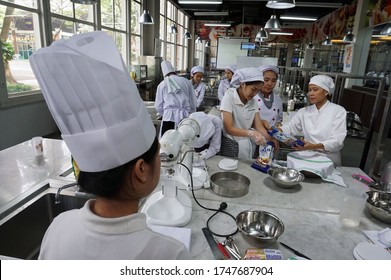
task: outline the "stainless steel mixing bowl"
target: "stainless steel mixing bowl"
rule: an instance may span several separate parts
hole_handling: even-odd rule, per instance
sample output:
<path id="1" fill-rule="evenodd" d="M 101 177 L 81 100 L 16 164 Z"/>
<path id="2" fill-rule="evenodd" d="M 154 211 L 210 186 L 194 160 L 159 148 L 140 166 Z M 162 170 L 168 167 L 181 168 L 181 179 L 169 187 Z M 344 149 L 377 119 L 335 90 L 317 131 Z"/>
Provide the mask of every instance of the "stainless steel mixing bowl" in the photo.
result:
<path id="1" fill-rule="evenodd" d="M 366 201 L 366 207 L 371 214 L 377 219 L 385 223 L 391 224 L 391 193 L 389 192 L 375 191 L 367 191 L 368 197 Z"/>
<path id="2" fill-rule="evenodd" d="M 302 181 L 303 181 L 305 177 L 302 173 L 295 169 L 283 167 L 273 167 L 268 170 L 268 175 L 269 173 L 270 177 L 274 182 L 277 185 L 284 188 L 291 188 L 297 185 Z"/>
<path id="3" fill-rule="evenodd" d="M 211 190 L 217 194 L 222 196 L 229 197 L 241 197 L 246 195 L 249 191 L 250 179 L 243 175 L 236 172 L 218 172 L 213 174 L 210 178 L 211 186 Z"/>
<path id="4" fill-rule="evenodd" d="M 247 241 L 251 244 L 258 247 L 261 246 L 266 246 L 271 244 L 275 242 L 278 238 L 284 231 L 284 225 L 282 221 L 276 216 L 268 212 L 264 211 L 244 211 L 238 214 L 236 218 L 236 223 L 240 232 L 241 232 Z"/>

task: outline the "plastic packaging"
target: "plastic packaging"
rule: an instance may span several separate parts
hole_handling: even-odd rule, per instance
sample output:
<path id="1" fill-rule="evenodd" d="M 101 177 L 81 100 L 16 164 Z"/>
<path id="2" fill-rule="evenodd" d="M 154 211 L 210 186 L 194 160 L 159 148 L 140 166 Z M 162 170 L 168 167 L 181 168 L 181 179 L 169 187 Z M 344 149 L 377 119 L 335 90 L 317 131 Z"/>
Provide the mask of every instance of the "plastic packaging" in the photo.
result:
<path id="1" fill-rule="evenodd" d="M 294 145 L 304 146 L 304 142 L 292 136 L 281 131 L 277 128 L 273 126 L 271 131 L 268 131 L 268 134 L 279 141 L 284 143 L 290 146 L 296 146 Z"/>
<path id="2" fill-rule="evenodd" d="M 260 146 L 259 149 L 259 155 L 257 159 L 251 166 L 252 167 L 262 172 L 266 173 L 270 167 L 273 160 L 274 147 L 274 143 L 270 142 L 267 142 L 266 145 Z"/>
<path id="3" fill-rule="evenodd" d="M 282 254 L 280 250 L 272 249 L 271 249 L 250 248 L 246 250 L 244 258 L 246 260 L 283 260 L 283 258 Z"/>

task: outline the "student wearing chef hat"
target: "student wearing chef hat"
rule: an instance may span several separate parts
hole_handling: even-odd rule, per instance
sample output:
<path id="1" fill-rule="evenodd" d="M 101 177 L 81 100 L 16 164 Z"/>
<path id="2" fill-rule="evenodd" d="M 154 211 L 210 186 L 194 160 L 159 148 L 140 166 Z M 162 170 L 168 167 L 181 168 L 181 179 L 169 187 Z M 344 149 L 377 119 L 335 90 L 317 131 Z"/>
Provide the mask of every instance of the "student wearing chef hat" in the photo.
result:
<path id="1" fill-rule="evenodd" d="M 333 161 L 334 166 L 341 166 L 341 161 L 340 150 L 342 149 L 344 140 L 347 134 L 346 125 L 346 110 L 341 106 L 330 102 L 329 99 L 334 92 L 335 86 L 332 78 L 326 75 L 316 75 L 311 78 L 308 87 L 308 97 L 311 105 L 300 109 L 294 116 L 288 124 L 282 126 L 280 130 L 292 135 L 303 135 L 305 146 L 296 146 L 295 149 L 299 151 L 308 150 L 315 151 L 324 155 Z"/>
<path id="2" fill-rule="evenodd" d="M 55 218 L 46 233 L 41 246 L 39 259 L 183 259 L 190 258 L 189 251 L 180 242 L 152 231 L 147 227 L 145 214 L 138 213 L 139 201 L 150 194 L 157 186 L 160 176 L 160 166 L 159 147 L 154 126 L 142 101 L 134 82 L 130 77 L 116 46 L 111 37 L 104 32 L 97 31 L 75 35 L 67 40 L 56 41 L 49 47 L 39 49 L 30 59 L 31 66 L 41 88 L 48 107 L 60 130 L 63 138 L 80 169 L 78 183 L 82 189 L 95 195 L 95 199 L 88 200 L 83 208 L 66 212 Z"/>
<path id="3" fill-rule="evenodd" d="M 160 129 L 160 138 L 168 129 L 176 129 L 181 120 L 188 117 L 191 113 L 196 111 L 196 102 L 197 102 L 191 82 L 186 78 L 176 75 L 175 71 L 172 65 L 169 61 L 165 60 L 161 62 L 161 67 L 164 79 L 157 87 L 155 102 L 155 108 L 162 117 L 162 123 Z"/>
<path id="4" fill-rule="evenodd" d="M 277 83 L 278 79 L 278 75 L 279 71 L 277 66 L 266 65 L 259 68 L 263 74 L 264 79 L 264 83 L 260 92 L 254 97 L 258 104 L 258 108 L 260 116 L 260 118 L 266 120 L 273 126 L 277 125 L 277 126 L 281 125 L 283 118 L 283 104 L 282 100 L 279 95 L 274 92 L 274 89 Z"/>
<path id="5" fill-rule="evenodd" d="M 204 82 L 202 82 L 202 79 L 204 75 L 204 71 L 203 67 L 199 66 L 195 66 L 191 69 L 190 73 L 191 77 L 190 78 L 194 91 L 197 101 L 197 108 L 199 108 L 204 98 L 206 86 Z"/>
<path id="6" fill-rule="evenodd" d="M 266 128 L 270 128 L 270 124 L 265 128 L 266 123 L 261 120 L 258 113 L 258 108 L 254 96 L 259 92 L 262 87 L 263 81 L 263 76 L 259 68 L 252 67 L 235 70 L 231 83 L 239 87 L 236 88 L 229 88 L 226 92 L 221 103 L 220 109 L 222 113 L 223 125 L 223 135 L 221 149 L 221 155 L 249 159 L 253 158 L 255 150 L 255 145 L 262 145 L 266 144 L 266 139 L 275 142 L 267 133 Z"/>
<path id="7" fill-rule="evenodd" d="M 218 91 L 218 99 L 220 100 L 220 104 L 221 102 L 225 93 L 229 88 L 233 87 L 233 85 L 231 85 L 231 80 L 236 70 L 236 65 L 230 65 L 226 67 L 224 71 L 225 77 L 225 79 L 221 80 L 219 84 Z"/>

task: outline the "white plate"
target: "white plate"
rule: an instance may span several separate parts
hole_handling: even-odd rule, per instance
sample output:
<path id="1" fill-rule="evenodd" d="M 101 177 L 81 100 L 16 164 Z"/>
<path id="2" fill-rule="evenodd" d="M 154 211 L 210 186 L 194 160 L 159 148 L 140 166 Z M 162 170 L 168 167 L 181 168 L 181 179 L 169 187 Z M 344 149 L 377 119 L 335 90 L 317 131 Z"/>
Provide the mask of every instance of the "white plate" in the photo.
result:
<path id="1" fill-rule="evenodd" d="M 353 252 L 353 255 L 358 259 L 360 258 L 364 260 L 391 260 L 391 254 L 381 247 L 375 244 L 370 243 L 366 242 L 360 242 L 355 248 Z M 355 255 L 356 252 L 357 258 Z"/>
<path id="2" fill-rule="evenodd" d="M 229 171 L 236 170 L 238 166 L 238 160 L 228 159 L 224 159 L 219 162 L 218 167 L 223 170 Z"/>

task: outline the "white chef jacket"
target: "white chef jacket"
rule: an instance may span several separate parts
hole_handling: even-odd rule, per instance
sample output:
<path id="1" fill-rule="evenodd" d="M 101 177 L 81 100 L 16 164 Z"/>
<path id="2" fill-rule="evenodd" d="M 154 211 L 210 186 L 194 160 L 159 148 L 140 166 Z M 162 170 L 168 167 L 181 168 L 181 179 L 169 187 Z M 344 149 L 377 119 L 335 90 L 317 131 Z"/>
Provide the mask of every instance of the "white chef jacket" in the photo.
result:
<path id="1" fill-rule="evenodd" d="M 196 102 L 196 107 L 199 108 L 204 98 L 206 87 L 205 83 L 201 82 L 199 84 L 195 85 L 193 85 L 195 96 L 197 101 Z"/>
<path id="2" fill-rule="evenodd" d="M 228 89 L 232 87 L 229 80 L 226 78 L 222 80 L 221 80 L 219 84 L 218 91 L 218 98 L 220 101 L 221 102 L 223 98 L 225 93 Z"/>
<path id="3" fill-rule="evenodd" d="M 206 150 L 202 151 L 204 155 L 203 158 L 205 160 L 217 154 L 220 150 L 221 145 L 222 123 L 222 119 L 214 115 L 208 115 L 203 112 L 194 112 L 189 117 L 197 120 L 200 124 L 201 128 L 201 132 L 195 144 L 195 148 L 200 148 L 208 144 L 210 145 Z"/>
<path id="4" fill-rule="evenodd" d="M 175 75 L 170 75 L 169 78 L 174 80 L 180 88 L 180 89 L 174 91 L 169 89 L 166 85 L 166 81 L 164 80 L 158 85 L 156 94 L 155 103 L 155 108 L 160 115 L 162 115 L 162 121 L 170 121 L 175 122 L 175 129 L 181 120 L 189 116 L 189 114 L 196 111 L 196 99 L 193 88 L 191 83 L 188 79 Z"/>
<path id="5" fill-rule="evenodd" d="M 273 106 L 269 109 L 265 104 L 259 95 L 259 94 L 263 94 L 261 93 L 260 93 L 254 97 L 258 104 L 258 108 L 259 114 L 261 119 L 266 120 L 273 126 L 274 124 L 278 122 L 282 123 L 283 117 L 283 104 L 282 100 L 278 94 L 272 93 L 274 98 L 272 105 Z"/>
<path id="6" fill-rule="evenodd" d="M 341 166 L 340 151 L 343 147 L 343 143 L 347 133 L 346 126 L 346 110 L 341 106 L 327 101 L 319 110 L 313 105 L 302 108 L 297 112 L 288 124 L 282 126 L 281 129 L 286 133 L 293 135 L 303 135 L 305 140 L 314 143 L 323 143 L 325 151 L 319 151 L 328 157 L 333 161 L 335 166 Z"/>
<path id="7" fill-rule="evenodd" d="M 39 259 L 56 260 L 70 260 L 125 259 L 129 260 L 138 259 L 142 260 L 146 259 L 157 260 L 182 259 L 191 259 L 190 253 L 184 245 L 178 241 L 167 236 L 154 232 L 147 227 L 145 214 L 138 213 L 118 218 L 103 218 L 96 215 L 90 210 L 90 205 L 93 200 L 88 200 L 83 208 L 64 212 L 54 219 L 50 226 L 45 234 L 41 247 Z"/>
<path id="8" fill-rule="evenodd" d="M 255 99 L 251 99 L 244 105 L 240 99 L 240 98 L 236 88 L 229 88 L 226 92 L 223 98 L 220 106 L 220 110 L 232 113 L 233 122 L 233 126 L 237 128 L 244 129 L 250 129 L 253 125 L 255 114 L 259 113 L 258 112 L 258 108 Z M 249 137 L 245 137 L 233 136 L 226 133 L 223 126 L 223 132 L 226 137 L 236 141 L 239 146 L 239 158 L 247 159 L 251 159 L 254 152 L 255 145 Z"/>

